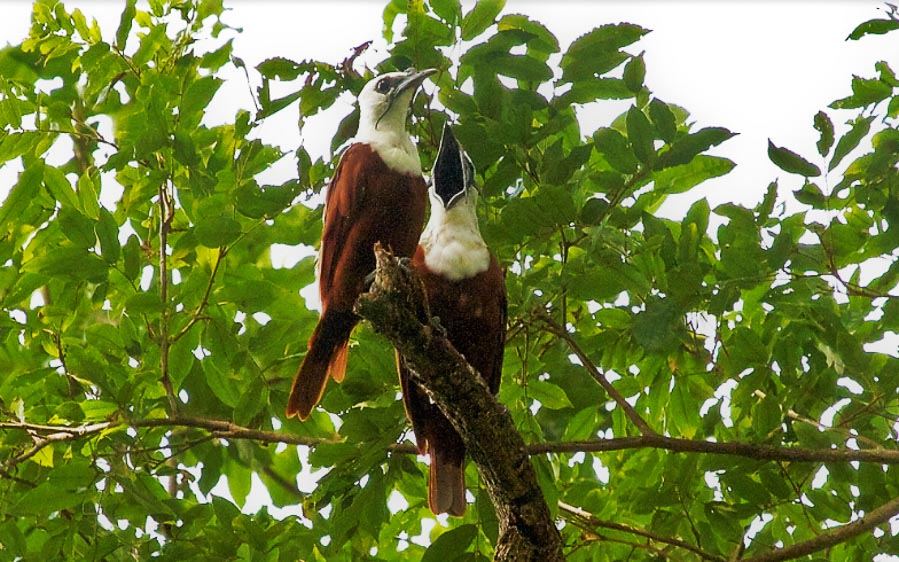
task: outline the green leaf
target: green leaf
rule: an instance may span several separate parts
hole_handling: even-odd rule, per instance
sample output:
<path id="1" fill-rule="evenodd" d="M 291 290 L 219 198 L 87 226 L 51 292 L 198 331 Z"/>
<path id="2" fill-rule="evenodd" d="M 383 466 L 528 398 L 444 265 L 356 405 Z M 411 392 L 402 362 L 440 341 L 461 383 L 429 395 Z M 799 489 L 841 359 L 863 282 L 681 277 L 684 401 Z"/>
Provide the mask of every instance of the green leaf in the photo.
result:
<path id="1" fill-rule="evenodd" d="M 533 380 L 528 383 L 528 389 L 530 397 L 540 402 L 543 407 L 554 410 L 569 408 L 573 406 L 563 389 L 555 384 L 546 381 L 538 380 Z"/>
<path id="2" fill-rule="evenodd" d="M 122 13 L 119 26 L 116 32 L 116 38 L 115 47 L 117 51 L 122 52 L 124 51 L 128 37 L 129 36 L 136 12 L 136 0 L 126 0 L 125 10 Z"/>
<path id="3" fill-rule="evenodd" d="M 636 156 L 643 164 L 650 166 L 654 163 L 656 154 L 653 145 L 654 140 L 651 125 L 643 112 L 634 105 L 627 112 L 626 122 L 628 138 Z"/>
<path id="4" fill-rule="evenodd" d="M 660 138 L 667 143 L 671 143 L 674 139 L 677 131 L 675 117 L 668 105 L 655 97 L 649 104 L 649 114 L 652 121 Z"/>
<path id="5" fill-rule="evenodd" d="M 597 149 L 604 157 L 612 167 L 621 172 L 627 174 L 631 174 L 635 172 L 637 168 L 637 160 L 626 138 L 616 130 L 609 128 L 599 128 L 594 134 L 594 143 Z"/>
<path id="6" fill-rule="evenodd" d="M 408 2 L 405 0 L 390 0 L 386 5 L 382 14 L 383 24 L 382 34 L 385 40 L 389 43 L 393 43 L 393 26 L 397 16 L 407 12 L 407 6 Z"/>
<path id="7" fill-rule="evenodd" d="M 604 74 L 632 57 L 618 50 L 635 42 L 649 31 L 637 25 L 625 23 L 600 26 L 575 40 L 564 55 L 561 62 L 563 73 L 562 80 L 571 82 L 593 78 L 597 75 Z"/>
<path id="8" fill-rule="evenodd" d="M 142 314 L 157 314 L 162 312 L 163 308 L 163 304 L 158 293 L 154 291 L 140 291 L 128 298 L 125 302 L 125 308 L 129 314 L 136 316 Z"/>
<path id="9" fill-rule="evenodd" d="M 671 299 L 653 301 L 646 305 L 646 309 L 637 315 L 633 325 L 633 332 L 636 342 L 647 351 L 651 353 L 663 352 L 671 348 L 677 340 L 677 332 L 674 327 L 682 323 L 681 318 Z"/>
<path id="10" fill-rule="evenodd" d="M 628 88 L 622 79 L 614 78 L 598 78 L 574 83 L 569 90 L 557 98 L 559 104 L 564 105 L 568 105 L 576 103 L 583 104 L 590 103 L 602 99 L 629 99 L 634 97 L 634 93 Z"/>
<path id="11" fill-rule="evenodd" d="M 461 29 L 461 38 L 466 41 L 470 41 L 482 33 L 493 24 L 496 18 L 502 10 L 505 5 L 505 0 L 478 0 L 473 9 L 463 17 Z"/>
<path id="12" fill-rule="evenodd" d="M 772 433 L 780 429 L 783 416 L 780 405 L 774 397 L 766 394 L 765 398 L 758 402 L 753 408 L 751 417 L 754 431 L 758 439 L 770 439 Z"/>
<path id="13" fill-rule="evenodd" d="M 60 247 L 50 251 L 45 255 L 34 259 L 26 264 L 25 270 L 39 273 L 49 276 L 73 280 L 88 280 L 97 282 L 105 279 L 108 271 L 108 266 L 101 258 L 83 248 Z"/>
<path id="14" fill-rule="evenodd" d="M 113 264 L 118 261 L 121 254 L 121 247 L 118 239 L 119 231 L 118 225 L 112 213 L 102 206 L 100 212 L 100 220 L 95 226 L 96 235 L 100 243 L 101 254 L 108 264 Z"/>
<path id="15" fill-rule="evenodd" d="M 828 167 L 828 171 L 832 171 L 844 158 L 847 154 L 857 147 L 860 142 L 868 133 L 870 129 L 870 125 L 874 118 L 875 117 L 859 117 L 853 122 L 850 130 L 842 136 L 838 142 Z"/>
<path id="16" fill-rule="evenodd" d="M 888 105 L 887 115 L 892 119 L 896 119 L 899 115 L 899 95 L 892 97 Z"/>
<path id="17" fill-rule="evenodd" d="M 47 516 L 62 510 L 74 508 L 82 504 L 85 500 L 83 493 L 61 488 L 53 482 L 45 482 L 19 496 L 19 501 L 7 508 L 13 514 L 21 516 L 30 515 L 40 515 Z"/>
<path id="18" fill-rule="evenodd" d="M 819 111 L 814 117 L 814 128 L 820 132 L 820 138 L 816 144 L 818 151 L 821 156 L 826 156 L 833 145 L 834 139 L 834 129 L 831 120 L 824 111 Z"/>
<path id="19" fill-rule="evenodd" d="M 540 53 L 547 55 L 555 53 L 560 50 L 558 39 L 542 23 L 529 19 L 527 16 L 518 14 L 504 15 L 498 22 L 498 31 L 506 31 L 515 30 L 522 31 L 532 36 L 527 41 L 528 51 Z"/>
<path id="20" fill-rule="evenodd" d="M 631 59 L 625 66 L 623 73 L 623 79 L 628 89 L 635 93 L 642 91 L 645 74 L 645 64 L 642 55 L 631 58 Z"/>
<path id="21" fill-rule="evenodd" d="M 252 483 L 252 472 L 243 466 L 235 462 L 231 462 L 227 475 L 228 488 L 238 507 L 243 507 L 251 489 Z"/>
<path id="22" fill-rule="evenodd" d="M 663 168 L 687 164 L 695 157 L 710 148 L 732 138 L 736 134 L 723 127 L 707 127 L 681 138 L 674 142 L 667 151 L 663 152 L 659 157 L 658 168 Z"/>
<path id="23" fill-rule="evenodd" d="M 30 166 L 20 173 L 18 181 L 7 196 L 0 209 L 0 224 L 4 229 L 8 228 L 9 223 L 15 223 L 28 207 L 38 194 L 43 177 L 44 166 Z"/>
<path id="24" fill-rule="evenodd" d="M 835 101 L 830 104 L 830 107 L 836 109 L 849 109 L 860 108 L 875 104 L 885 99 L 891 95 L 893 91 L 892 86 L 878 79 L 866 79 L 858 77 L 854 77 L 852 81 L 852 95 Z"/>
<path id="25" fill-rule="evenodd" d="M 272 79 L 278 79 L 284 81 L 292 81 L 299 77 L 302 73 L 306 71 L 306 66 L 297 63 L 289 59 L 282 57 L 273 57 L 263 61 L 256 66 L 256 70 L 265 78 Z"/>
<path id="26" fill-rule="evenodd" d="M 460 558 L 467 550 L 479 533 L 476 525 L 470 524 L 465 524 L 445 532 L 440 535 L 428 548 L 422 557 L 420 562 L 449 562 Z"/>
<path id="27" fill-rule="evenodd" d="M 77 184 L 77 192 L 79 205 L 79 209 L 89 218 L 95 220 L 99 219 L 99 211 L 100 207 L 98 194 L 93 180 L 87 171 L 86 172 L 79 177 Z"/>
<path id="28" fill-rule="evenodd" d="M 77 247 L 87 249 L 92 248 L 96 242 L 96 238 L 94 230 L 94 223 L 82 214 L 75 210 L 69 207 L 64 207 L 59 210 L 58 218 L 59 224 L 65 236 Z"/>
<path id="29" fill-rule="evenodd" d="M 699 184 L 712 178 L 726 175 L 735 167 L 735 163 L 728 159 L 714 156 L 700 155 L 692 159 L 689 163 L 656 171 L 652 175 L 656 190 L 662 193 L 671 194 L 684 193 Z"/>
<path id="30" fill-rule="evenodd" d="M 874 19 L 861 23 L 848 35 L 847 40 L 857 40 L 866 35 L 872 34 L 877 35 L 886 34 L 899 28 L 899 20 L 895 19 Z"/>
<path id="31" fill-rule="evenodd" d="M 214 216 L 212 217 L 206 217 L 195 227 L 195 231 L 198 241 L 203 245 L 210 248 L 214 248 L 226 246 L 234 242 L 240 237 L 242 230 L 239 222 L 232 218 L 221 216 Z"/>
<path id="32" fill-rule="evenodd" d="M 801 175 L 807 177 L 815 177 L 821 174 L 820 169 L 797 154 L 785 148 L 777 147 L 769 138 L 768 145 L 768 154 L 769 158 L 773 163 L 786 172 Z"/>
<path id="33" fill-rule="evenodd" d="M 180 127 L 175 132 L 173 145 L 175 158 L 182 164 L 188 167 L 196 166 L 199 161 L 195 144 L 189 132 Z"/>
<path id="34" fill-rule="evenodd" d="M 439 18 L 452 25 L 456 25 L 461 15 L 461 5 L 460 0 L 431 0 L 431 7 Z"/>
<path id="35" fill-rule="evenodd" d="M 552 70 L 543 62 L 526 55 L 504 55 L 496 56 L 492 61 L 492 67 L 496 73 L 502 75 L 519 80 L 529 82 L 546 82 L 552 78 Z"/>
<path id="36" fill-rule="evenodd" d="M 69 181 L 61 170 L 53 166 L 44 166 L 43 175 L 44 183 L 51 195 L 65 208 L 75 209 L 79 208 L 76 201 L 76 194 Z"/>
<path id="37" fill-rule="evenodd" d="M 141 274 L 141 251 L 139 239 L 133 234 L 128 238 L 124 247 L 124 271 L 126 278 L 133 282 Z"/>
<path id="38" fill-rule="evenodd" d="M 51 444 L 39 450 L 30 460 L 43 467 L 53 468 L 54 464 L 53 459 L 53 446 Z"/>

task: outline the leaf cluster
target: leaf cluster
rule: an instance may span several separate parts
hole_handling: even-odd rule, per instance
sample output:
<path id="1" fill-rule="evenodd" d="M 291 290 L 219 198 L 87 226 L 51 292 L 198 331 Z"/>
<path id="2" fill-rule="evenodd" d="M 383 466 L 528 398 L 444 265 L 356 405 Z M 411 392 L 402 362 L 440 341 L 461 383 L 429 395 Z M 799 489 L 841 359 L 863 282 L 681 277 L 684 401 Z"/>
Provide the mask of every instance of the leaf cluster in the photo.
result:
<path id="1" fill-rule="evenodd" d="M 363 44 L 341 63 L 275 58 L 250 68 L 232 54 L 234 30 L 221 21 L 221 0 L 127 2 L 114 34 L 56 0 L 35 1 L 29 38 L 0 52 L 0 165 L 21 168 L 0 211 L 0 559 L 183 560 L 490 559 L 498 537 L 497 518 L 472 465 L 466 475 L 475 502 L 465 518 L 427 527 L 426 466 L 399 445 L 408 433 L 389 346 L 363 325 L 354 333 L 347 381 L 329 387 L 321 406 L 305 423 L 282 420 L 283 404 L 316 318 L 299 293 L 312 282 L 321 218 L 315 202 L 333 169 L 332 159 L 267 144 L 258 126 L 298 105 L 301 125 L 382 70 L 435 67 L 436 94 L 416 98 L 411 126 L 427 171 L 446 118 L 473 159 L 481 188 L 481 230 L 507 272 L 510 323 L 501 396 L 526 441 L 551 451 L 531 458 L 572 560 L 673 559 L 762 559 L 784 546 L 805 543 L 874 510 L 899 493 L 894 465 L 869 462 L 795 462 L 642 446 L 579 453 L 569 444 L 660 435 L 692 441 L 809 449 L 895 449 L 897 358 L 884 346 L 899 329 L 899 309 L 893 296 L 899 275 L 898 80 L 885 61 L 871 78 L 853 77 L 850 94 L 813 117 L 820 138 L 814 159 L 769 142 L 771 162 L 800 183 L 787 191 L 775 180 L 754 207 L 694 200 L 680 221 L 655 216 L 663 201 L 731 171 L 735 163 L 711 152 L 735 134 L 722 127 L 693 128 L 687 109 L 656 98 L 646 83 L 651 74 L 635 45 L 649 30 L 630 23 L 601 25 L 564 48 L 548 28 L 525 15 L 507 13 L 502 0 L 389 1 L 382 16 L 391 54 L 372 69 L 360 68 Z M 229 67 L 259 74 L 254 107 L 213 124 L 209 112 Z M 889 526 L 821 546 L 816 555 L 851 560 L 899 550 Z M 595 130 L 582 130 L 577 108 L 614 100 L 628 109 Z M 272 186 L 256 179 L 283 159 L 295 159 L 296 175 Z M 359 116 L 354 110 L 339 124 L 330 146 L 336 153 L 352 136 Z M 893 16 L 860 24 L 849 38 L 894 31 Z M 273 261 L 273 249 L 288 246 L 304 257 L 287 269 Z M 253 488 L 267 491 L 272 506 L 241 513 Z M 270 510 L 300 505 L 303 515 L 279 520 Z M 298 488 L 296 475 L 313 473 L 315 486 Z M 226 486 L 234 502 L 209 492 Z"/>

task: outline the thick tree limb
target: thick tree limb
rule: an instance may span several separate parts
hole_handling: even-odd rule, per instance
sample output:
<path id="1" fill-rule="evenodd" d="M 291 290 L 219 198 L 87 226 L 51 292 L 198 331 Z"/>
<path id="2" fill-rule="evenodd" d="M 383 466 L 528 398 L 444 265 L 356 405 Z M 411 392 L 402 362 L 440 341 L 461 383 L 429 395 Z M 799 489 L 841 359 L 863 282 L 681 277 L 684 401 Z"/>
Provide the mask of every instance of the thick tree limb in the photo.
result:
<path id="1" fill-rule="evenodd" d="M 423 290 L 419 281 L 391 255 L 376 246 L 377 269 L 371 289 L 357 301 L 356 311 L 362 317 L 370 321 L 375 330 L 389 339 L 404 357 L 411 369 L 414 380 L 422 386 L 461 435 L 471 456 L 478 468 L 499 519 L 500 533 L 494 559 L 512 561 L 535 560 L 562 561 L 561 539 L 539 486 L 524 443 L 507 410 L 498 403 L 483 381 L 448 341 L 439 328 L 432 325 L 424 308 Z"/>

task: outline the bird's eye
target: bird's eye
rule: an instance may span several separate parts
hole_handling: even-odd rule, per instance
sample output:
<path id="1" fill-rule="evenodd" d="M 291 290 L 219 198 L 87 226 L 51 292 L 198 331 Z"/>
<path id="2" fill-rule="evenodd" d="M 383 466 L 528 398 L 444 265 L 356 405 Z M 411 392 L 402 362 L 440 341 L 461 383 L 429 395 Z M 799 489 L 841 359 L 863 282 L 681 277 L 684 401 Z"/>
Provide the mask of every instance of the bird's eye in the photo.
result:
<path id="1" fill-rule="evenodd" d="M 377 92 L 381 93 L 385 93 L 390 90 L 391 85 L 390 81 L 387 77 L 377 82 L 375 88 Z"/>

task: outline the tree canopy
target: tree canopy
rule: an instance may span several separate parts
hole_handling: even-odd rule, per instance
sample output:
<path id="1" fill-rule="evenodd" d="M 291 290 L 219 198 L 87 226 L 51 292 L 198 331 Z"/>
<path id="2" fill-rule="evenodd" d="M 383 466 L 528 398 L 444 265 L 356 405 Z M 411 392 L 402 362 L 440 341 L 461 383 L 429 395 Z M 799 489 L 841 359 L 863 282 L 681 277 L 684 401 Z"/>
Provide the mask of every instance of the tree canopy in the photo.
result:
<path id="1" fill-rule="evenodd" d="M 259 130 L 299 106 L 300 123 L 332 106 L 343 92 L 357 93 L 375 73 L 409 67 L 440 69 L 414 104 L 411 126 L 428 171 L 446 118 L 475 163 L 481 188 L 481 230 L 507 272 L 509 327 L 500 399 L 522 438 L 569 560 L 857 560 L 898 553 L 897 359 L 899 252 L 899 80 L 885 61 L 851 78 L 848 94 L 808 119 L 821 138 L 813 147 L 783 147 L 771 138 L 767 156 L 785 173 L 753 207 L 695 200 L 680 221 L 653 214 L 666 199 L 730 172 L 735 162 L 708 152 L 736 134 L 723 127 L 695 128 L 686 109 L 653 96 L 637 43 L 648 30 L 634 23 L 610 23 L 588 31 L 566 48 L 541 22 L 506 11 L 503 0 L 389 1 L 382 15 L 390 54 L 373 69 L 356 63 L 368 45 L 348 46 L 345 61 L 270 59 L 251 69 L 232 53 L 234 30 L 222 21 L 222 0 L 126 0 L 117 30 L 108 30 L 57 0 L 35 0 L 29 38 L 0 52 L 0 165 L 22 165 L 0 209 L 0 560 L 481 560 L 493 557 L 499 531 L 497 514 L 472 462 L 466 472 L 473 503 L 465 517 L 427 525 L 426 465 L 415 457 L 398 389 L 391 345 L 366 324 L 354 332 L 346 381 L 329 387 L 320 406 L 305 423 L 283 417 L 288 390 L 316 318 L 299 292 L 315 280 L 312 255 L 289 269 L 273 265 L 272 246 L 317 246 L 321 228 L 320 197 L 337 160 L 272 145 Z M 233 66 L 245 71 L 255 104 L 222 124 L 209 123 L 207 109 Z M 594 131 L 582 129 L 575 108 L 626 99 L 630 109 Z M 254 478 L 260 479 L 276 507 L 301 505 L 302 517 L 273 518 L 269 508 L 242 514 Z M 849 40 L 896 31 L 899 21 L 894 11 L 856 26 Z M 279 185 L 261 185 L 259 175 L 283 159 L 296 161 L 296 177 Z M 333 132 L 335 155 L 355 132 L 355 110 Z M 311 491 L 302 490 L 295 476 L 317 471 Z M 232 499 L 208 494 L 225 481 Z"/>

